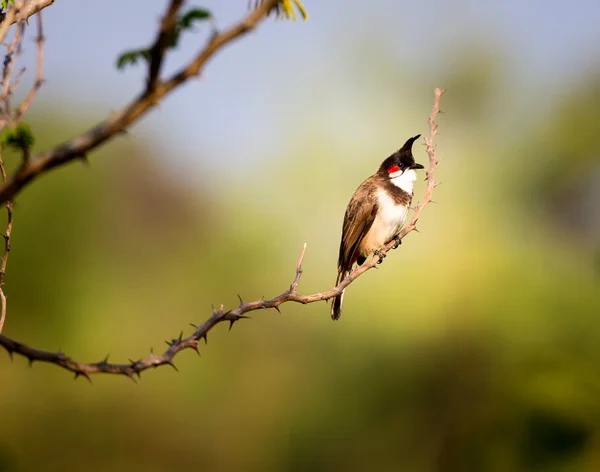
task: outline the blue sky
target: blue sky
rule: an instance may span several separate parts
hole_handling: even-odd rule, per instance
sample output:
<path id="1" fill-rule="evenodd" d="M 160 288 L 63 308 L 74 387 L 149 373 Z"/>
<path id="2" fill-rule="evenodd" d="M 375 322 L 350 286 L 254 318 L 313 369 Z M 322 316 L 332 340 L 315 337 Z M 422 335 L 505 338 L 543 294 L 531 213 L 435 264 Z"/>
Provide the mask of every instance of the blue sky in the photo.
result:
<path id="1" fill-rule="evenodd" d="M 357 2 L 306 0 L 310 21 L 295 23 L 270 20 L 253 33 L 220 53 L 209 63 L 201 80 L 192 81 L 168 97 L 160 108 L 144 118 L 133 130 L 132 136 L 155 137 L 157 149 L 173 155 L 186 174 L 202 171 L 206 162 L 224 156 L 242 162 L 265 154 L 276 154 L 284 149 L 282 109 L 290 116 L 302 113 L 311 97 L 311 85 L 316 81 L 326 82 L 333 97 L 336 89 L 355 80 L 344 72 L 343 63 L 350 57 L 360 63 L 369 43 L 385 48 L 388 54 L 425 76 L 435 77 L 439 69 L 447 69 L 450 52 L 466 45 L 498 48 L 506 62 L 516 97 L 523 95 L 535 101 L 536 94 L 559 93 L 563 87 L 596 68 L 600 62 L 600 2 L 593 0 L 562 2 L 551 0 L 520 1 L 438 0 Z M 150 42 L 166 2 L 155 0 L 111 2 L 84 0 L 60 0 L 43 12 L 46 39 L 44 76 L 47 80 L 36 105 L 60 102 L 66 111 L 82 109 L 99 118 L 120 107 L 141 88 L 145 71 L 141 66 L 117 72 L 114 60 L 122 50 L 144 46 Z M 225 27 L 246 13 L 247 0 L 208 1 L 204 2 L 187 2 L 186 7 L 205 6 L 213 12 L 219 27 Z M 201 27 L 196 34 L 188 35 L 179 49 L 168 58 L 167 71 L 173 70 L 204 44 L 207 30 Z M 32 65 L 33 43 L 27 42 L 24 63 Z M 346 113 L 352 113 L 352 104 L 339 104 Z M 331 119 L 331 133 L 335 134 L 335 121 Z"/>

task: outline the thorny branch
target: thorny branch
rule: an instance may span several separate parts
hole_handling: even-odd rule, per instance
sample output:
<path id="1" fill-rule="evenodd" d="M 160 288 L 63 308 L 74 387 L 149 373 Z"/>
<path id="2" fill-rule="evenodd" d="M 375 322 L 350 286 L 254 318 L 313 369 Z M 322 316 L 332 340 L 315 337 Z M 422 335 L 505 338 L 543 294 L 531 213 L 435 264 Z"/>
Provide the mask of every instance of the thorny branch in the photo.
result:
<path id="1" fill-rule="evenodd" d="M 133 360 L 126 364 L 114 364 L 108 362 L 108 357 L 96 363 L 84 364 L 78 363 L 61 352 L 55 353 L 32 348 L 0 334 L 0 343 L 12 357 L 15 352 L 29 359 L 30 363 L 37 361 L 55 364 L 74 373 L 76 378 L 82 376 L 90 380 L 90 375 L 98 373 L 121 374 L 135 380 L 135 375 L 140 376 L 142 372 L 152 367 L 169 365 L 177 370 L 173 360 L 178 353 L 191 348 L 199 354 L 199 340 L 204 339 L 207 343 L 207 334 L 217 324 L 228 321 L 230 330 L 236 321 L 247 318 L 246 313 L 261 309 L 275 309 L 279 312 L 279 306 L 288 302 L 307 304 L 330 299 L 339 294 L 345 288 L 365 272 L 375 267 L 380 260 L 380 256 L 374 256 L 362 265 L 351 272 L 349 276 L 332 289 L 324 292 L 301 296 L 297 291 L 302 273 L 302 264 L 306 248 L 306 243 L 303 248 L 296 267 L 295 276 L 288 290 L 269 300 L 263 298 L 250 302 L 245 302 L 240 298 L 240 304 L 235 308 L 225 311 L 222 304 L 218 309 L 213 309 L 212 315 L 201 325 L 193 325 L 194 331 L 190 336 L 184 337 L 182 331 L 178 337 L 166 342 L 169 348 L 161 354 L 156 354 L 152 351 L 145 359 Z M 434 141 L 437 133 L 436 117 L 440 111 L 439 102 L 444 91 L 436 88 L 433 108 L 429 120 L 429 136 L 424 138 L 429 161 L 427 176 L 428 184 L 422 202 L 416 206 L 410 223 L 404 227 L 399 236 L 402 238 L 415 229 L 423 208 L 431 201 L 434 188 L 439 184 L 434 181 L 436 167 L 438 163 L 435 153 Z M 396 241 L 392 240 L 380 251 L 386 255 L 394 246 Z"/>
<path id="2" fill-rule="evenodd" d="M 281 0 L 266 0 L 238 23 L 220 33 L 211 34 L 209 41 L 188 64 L 165 80 L 161 80 L 158 75 L 165 49 L 161 45 L 163 27 L 170 22 L 170 11 L 176 12 L 181 1 L 171 0 L 156 40 L 152 48 L 149 66 L 148 82 L 139 96 L 122 109 L 110 115 L 104 120 L 86 132 L 46 152 L 33 156 L 19 167 L 0 187 L 0 204 L 10 200 L 37 177 L 54 168 L 78 159 L 85 159 L 86 154 L 125 129 L 144 115 L 164 97 L 189 79 L 199 76 L 204 66 L 215 53 L 231 42 L 253 29 L 274 7 Z M 6 23 L 1 23 L 0 28 L 1 33 Z M 14 8 L 8 12 L 7 17 L 13 12 Z"/>

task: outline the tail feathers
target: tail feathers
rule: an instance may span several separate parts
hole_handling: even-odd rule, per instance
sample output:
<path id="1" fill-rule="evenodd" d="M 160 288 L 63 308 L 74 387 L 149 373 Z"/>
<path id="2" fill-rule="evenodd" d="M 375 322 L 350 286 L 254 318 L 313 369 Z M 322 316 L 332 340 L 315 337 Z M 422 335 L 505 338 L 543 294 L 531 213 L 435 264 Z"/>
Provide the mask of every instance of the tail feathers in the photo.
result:
<path id="1" fill-rule="evenodd" d="M 338 320 L 341 315 L 343 301 L 345 289 L 340 293 L 341 294 L 333 298 L 331 309 L 331 318 L 334 320 Z M 336 286 L 343 280 L 344 280 L 349 273 L 349 271 L 343 270 L 340 267 L 338 270 L 338 275 L 336 281 Z"/>

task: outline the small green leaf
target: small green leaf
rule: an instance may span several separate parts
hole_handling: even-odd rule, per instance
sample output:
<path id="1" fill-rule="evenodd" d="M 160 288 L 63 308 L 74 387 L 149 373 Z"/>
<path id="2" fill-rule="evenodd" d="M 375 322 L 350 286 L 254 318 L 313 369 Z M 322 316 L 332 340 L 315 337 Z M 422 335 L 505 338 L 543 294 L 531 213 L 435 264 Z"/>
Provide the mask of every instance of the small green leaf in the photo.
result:
<path id="1" fill-rule="evenodd" d="M 188 29 L 192 27 L 195 21 L 203 21 L 211 18 L 212 14 L 207 10 L 198 8 L 194 8 L 189 11 L 181 17 L 179 21 L 179 25 L 184 29 Z"/>
<path id="2" fill-rule="evenodd" d="M 0 134 L 0 146 L 8 146 L 14 148 L 23 150 L 28 149 L 35 143 L 35 139 L 28 124 L 23 122 L 22 122 L 13 127 L 5 127 Z"/>
<path id="3" fill-rule="evenodd" d="M 190 10 L 178 19 L 167 34 L 165 47 L 168 49 L 172 49 L 176 47 L 181 36 L 181 32 L 194 26 L 194 22 L 207 20 L 213 16 L 208 10 L 197 8 Z M 136 65 L 139 59 L 150 60 L 150 49 L 139 49 L 127 51 L 120 55 L 117 59 L 116 68 L 122 69 L 129 65 Z M 10 1 L 8 0 L 0 0 L 1 1 Z"/>
<path id="4" fill-rule="evenodd" d="M 118 69 L 122 69 L 129 65 L 133 65 L 137 64 L 138 60 L 142 59 L 146 61 L 150 59 L 150 51 L 147 49 L 141 49 L 135 50 L 127 51 L 119 56 L 116 64 Z"/>

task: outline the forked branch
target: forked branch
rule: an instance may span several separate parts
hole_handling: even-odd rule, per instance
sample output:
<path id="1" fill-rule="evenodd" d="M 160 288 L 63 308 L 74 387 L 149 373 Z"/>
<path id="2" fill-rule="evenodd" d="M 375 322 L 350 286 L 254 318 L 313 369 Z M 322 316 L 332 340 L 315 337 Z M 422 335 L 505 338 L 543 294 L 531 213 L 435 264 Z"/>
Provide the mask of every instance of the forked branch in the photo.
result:
<path id="1" fill-rule="evenodd" d="M 201 339 L 207 340 L 207 333 L 219 323 L 228 321 L 230 329 L 237 320 L 248 318 L 247 313 L 262 309 L 278 309 L 283 304 L 289 302 L 308 304 L 333 298 L 360 276 L 377 265 L 380 260 L 380 256 L 374 256 L 355 270 L 337 286 L 328 291 L 301 296 L 297 291 L 302 273 L 302 264 L 306 248 L 306 243 L 303 248 L 296 267 L 294 279 L 288 289 L 274 298 L 266 300 L 262 298 L 251 302 L 245 302 L 240 298 L 239 306 L 225 311 L 222 305 L 217 309 L 213 309 L 212 315 L 201 325 L 193 325 L 194 331 L 190 336 L 184 337 L 182 331 L 178 337 L 167 342 L 168 348 L 161 354 L 156 354 L 152 351 L 145 359 L 131 360 L 125 364 L 108 363 L 108 357 L 96 363 L 84 364 L 79 363 L 60 352 L 50 352 L 32 348 L 0 334 L 0 344 L 8 351 L 11 356 L 15 353 L 28 358 L 30 362 L 37 361 L 55 364 L 74 373 L 76 378 L 82 376 L 90 379 L 90 375 L 98 373 L 121 374 L 134 379 L 147 369 L 164 365 L 169 365 L 176 369 L 173 358 L 181 351 L 191 349 L 199 353 L 199 343 Z M 433 108 L 429 120 L 429 136 L 424 138 L 429 161 L 427 173 L 428 184 L 422 201 L 416 206 L 410 222 L 403 229 L 400 234 L 401 239 L 416 229 L 416 225 L 425 206 L 431 201 L 433 192 L 437 184 L 434 179 L 437 163 L 434 140 L 437 134 L 436 117 L 440 111 L 439 102 L 444 91 L 436 88 Z M 391 240 L 381 251 L 385 255 L 394 247 L 395 241 Z"/>
<path id="2" fill-rule="evenodd" d="M 281 0 L 266 0 L 239 22 L 223 32 L 212 34 L 208 42 L 188 64 L 165 80 L 160 79 L 159 74 L 165 50 L 165 32 L 172 23 L 174 15 L 182 4 L 182 0 L 171 0 L 168 6 L 155 41 L 152 47 L 147 81 L 141 93 L 126 106 L 108 117 L 86 132 L 46 152 L 33 156 L 21 165 L 0 187 L 0 204 L 13 199 L 23 188 L 45 172 L 75 160 L 85 158 L 87 153 L 124 130 L 139 119 L 155 106 L 168 94 L 188 80 L 199 75 L 205 65 L 217 51 L 254 28 L 275 6 Z M 8 27 L 8 20 L 13 21 L 14 14 L 11 8 L 4 22 L 0 24 L 0 36 Z"/>

